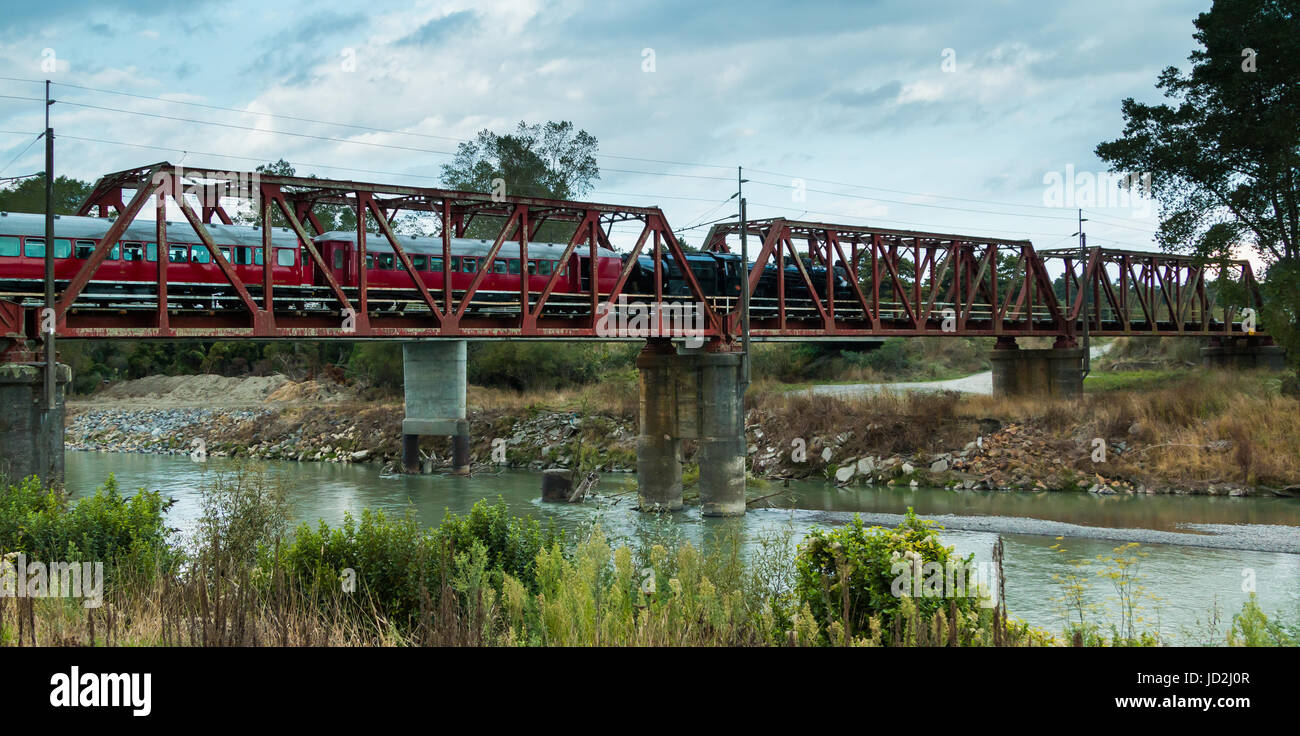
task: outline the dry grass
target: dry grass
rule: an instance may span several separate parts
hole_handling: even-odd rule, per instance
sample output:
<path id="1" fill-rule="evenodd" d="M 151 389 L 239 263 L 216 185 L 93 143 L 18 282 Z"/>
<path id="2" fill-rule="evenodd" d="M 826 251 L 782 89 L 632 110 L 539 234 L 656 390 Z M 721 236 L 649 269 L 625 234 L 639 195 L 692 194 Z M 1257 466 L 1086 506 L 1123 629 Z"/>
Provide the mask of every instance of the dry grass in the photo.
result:
<path id="1" fill-rule="evenodd" d="M 1053 446 L 1073 448 L 1069 455 L 1084 458 L 1082 472 L 1089 477 L 1095 472 L 1159 489 L 1201 490 L 1212 483 L 1275 487 L 1300 483 L 1300 400 L 1280 394 L 1277 375 L 1269 372 L 1197 371 L 1171 376 L 1156 389 L 1140 388 L 1089 393 L 1074 401 L 1042 397 L 1004 397 L 927 393 L 884 392 L 849 399 L 790 392 L 775 384 L 758 384 L 750 390 L 750 424 L 761 425 L 767 443 L 787 448 L 791 438 L 835 437 L 851 430 L 854 435 L 836 451 L 836 457 L 876 454 L 922 454 L 959 449 L 977 436 L 1009 424 L 1030 428 Z M 1096 466 L 1087 460 L 1094 438 L 1103 438 L 1110 449 L 1106 466 Z"/>
<path id="2" fill-rule="evenodd" d="M 1131 450 L 1110 458 L 1117 471 L 1151 483 L 1202 484 L 1227 482 L 1273 486 L 1300 483 L 1300 401 L 1278 393 L 1276 373 L 1235 371 L 1198 371 L 1155 390 L 1128 390 L 1086 395 L 1077 403 L 1040 398 L 965 397 L 956 407 L 958 416 L 991 417 L 1034 424 L 1062 436 L 1106 439 L 1109 443 L 1126 442 Z"/>
<path id="3" fill-rule="evenodd" d="M 491 412 L 521 412 L 537 409 L 556 411 L 574 411 L 599 414 L 628 419 L 637 417 L 639 396 L 635 373 L 611 378 L 601 383 L 554 390 L 514 391 L 469 385 L 467 393 L 467 402 L 470 409 Z"/>

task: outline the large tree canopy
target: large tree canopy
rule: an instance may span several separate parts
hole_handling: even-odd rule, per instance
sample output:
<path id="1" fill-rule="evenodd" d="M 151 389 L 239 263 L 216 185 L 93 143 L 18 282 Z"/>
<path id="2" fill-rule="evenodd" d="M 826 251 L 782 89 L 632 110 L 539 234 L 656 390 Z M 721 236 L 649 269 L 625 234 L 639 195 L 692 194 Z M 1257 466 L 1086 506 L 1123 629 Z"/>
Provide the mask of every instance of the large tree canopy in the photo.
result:
<path id="1" fill-rule="evenodd" d="M 509 196 L 524 196 L 559 199 L 573 199 L 587 193 L 599 178 L 599 170 L 595 158 L 598 142 L 593 136 L 566 121 L 529 125 L 521 121 L 512 134 L 498 134 L 486 129 L 480 131 L 474 139 L 459 144 L 455 159 L 442 167 L 443 184 L 448 188 Z M 500 218 L 478 218 L 471 219 L 466 231 L 469 237 L 495 238 L 501 225 Z M 572 223 L 547 222 L 537 233 L 536 241 L 567 241 L 573 231 Z"/>
<path id="2" fill-rule="evenodd" d="M 443 181 L 448 188 L 489 193 L 494 191 L 494 179 L 503 180 L 506 195 L 570 199 L 584 195 L 600 177 L 594 154 L 598 145 L 597 140 L 585 131 L 575 129 L 571 123 L 550 121 L 543 125 L 528 125 L 521 121 L 513 134 L 500 135 L 486 129 L 480 131 L 474 139 L 460 144 L 453 162 L 442 166 Z"/>
<path id="3" fill-rule="evenodd" d="M 12 186 L 0 188 L 0 211 L 35 213 L 45 213 L 45 174 L 39 175 L 21 180 Z M 75 214 L 79 206 L 92 189 L 92 183 L 57 175 L 54 181 L 54 213 L 59 214 Z"/>
<path id="4" fill-rule="evenodd" d="M 1096 154 L 1117 173 L 1151 174 L 1152 193 L 1160 204 L 1159 244 L 1168 251 L 1192 253 L 1215 261 L 1239 255 L 1240 248 L 1252 249 L 1267 266 L 1265 278 L 1265 327 L 1289 348 L 1293 360 L 1300 357 L 1300 338 L 1295 327 L 1300 307 L 1300 0 L 1215 0 L 1211 9 L 1196 18 L 1194 39 L 1202 46 L 1191 53 L 1188 73 L 1171 66 L 1161 73 L 1156 85 L 1170 102 L 1153 106 L 1125 98 L 1121 106 L 1126 123 L 1122 138 L 1097 145 Z"/>
<path id="5" fill-rule="evenodd" d="M 1098 145 L 1096 154 L 1118 172 L 1151 173 L 1153 193 L 1161 204 L 1160 244 L 1168 249 L 1214 256 L 1239 244 L 1250 244 L 1267 263 L 1300 258 L 1300 18 L 1300 3 L 1295 0 L 1218 0 L 1195 20 L 1195 38 L 1202 47 L 1191 54 L 1188 74 L 1170 66 L 1160 74 L 1157 86 L 1172 103 L 1149 106 L 1129 98 L 1121 103 L 1126 123 L 1123 138 Z"/>

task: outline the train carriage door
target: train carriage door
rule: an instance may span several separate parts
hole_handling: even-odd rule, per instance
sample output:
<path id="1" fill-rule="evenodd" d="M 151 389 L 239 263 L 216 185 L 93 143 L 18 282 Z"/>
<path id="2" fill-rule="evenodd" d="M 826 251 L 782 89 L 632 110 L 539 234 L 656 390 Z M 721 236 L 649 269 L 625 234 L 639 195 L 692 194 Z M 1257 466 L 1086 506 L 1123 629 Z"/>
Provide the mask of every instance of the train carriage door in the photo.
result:
<path id="1" fill-rule="evenodd" d="M 331 273 L 336 281 L 341 285 L 349 283 L 352 277 L 352 260 L 346 243 L 335 241 L 325 241 L 318 244 L 323 259 L 329 267 Z M 313 283 L 317 286 L 325 286 L 329 284 L 323 273 L 313 260 Z"/>

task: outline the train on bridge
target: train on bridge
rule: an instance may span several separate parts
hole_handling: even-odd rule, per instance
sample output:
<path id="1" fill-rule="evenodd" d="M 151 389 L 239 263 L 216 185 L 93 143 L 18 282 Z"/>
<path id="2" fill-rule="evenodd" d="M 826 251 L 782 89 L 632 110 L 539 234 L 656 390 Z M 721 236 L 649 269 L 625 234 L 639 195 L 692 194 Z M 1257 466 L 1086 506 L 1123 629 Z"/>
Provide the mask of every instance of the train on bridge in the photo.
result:
<path id="1" fill-rule="evenodd" d="M 453 292 L 465 292 L 480 268 L 486 271 L 468 311 L 482 313 L 517 311 L 521 282 L 526 272 L 530 291 L 540 293 L 555 272 L 561 276 L 552 293 L 554 313 L 578 312 L 590 290 L 590 254 L 574 251 L 564 260 L 564 243 L 528 242 L 526 265 L 517 242 L 504 242 L 489 263 L 491 240 L 459 237 L 450 239 L 450 261 L 445 264 L 442 238 L 398 236 L 399 243 L 427 288 L 442 289 L 447 268 Z M 156 297 L 159 254 L 154 221 L 138 220 L 129 224 L 77 301 L 78 310 L 152 308 Z M 197 233 L 186 221 L 167 223 L 167 294 L 172 309 L 216 309 L 239 298 Z M 45 222 L 44 214 L 0 212 L 0 298 L 36 307 L 44 294 Z M 328 292 L 327 274 L 303 252 L 298 236 L 287 227 L 272 227 L 271 271 L 277 309 L 307 312 L 326 309 Z M 372 233 L 365 246 L 366 283 L 371 307 L 380 311 L 420 309 L 409 275 L 384 237 Z M 56 290 L 66 285 L 89 259 L 113 222 L 105 217 L 55 216 L 54 271 Z M 263 275 L 265 252 L 260 226 L 210 223 L 208 233 L 236 274 L 255 291 Z M 689 251 L 684 258 L 705 296 L 724 312 L 738 296 L 745 276 L 739 254 Z M 356 231 L 329 231 L 312 239 L 336 282 L 351 293 L 359 288 L 361 267 Z M 599 247 L 596 268 L 602 296 L 608 296 L 631 255 Z M 631 298 L 655 293 L 653 257 L 639 254 L 631 268 L 625 293 Z M 753 312 L 774 311 L 779 289 L 776 266 L 768 263 L 753 294 Z M 686 299 L 692 294 L 675 259 L 662 256 L 663 294 L 668 299 Z M 786 301 L 791 307 L 811 309 L 808 287 L 795 264 L 784 267 Z M 847 302 L 853 297 L 845 268 L 837 264 L 833 280 L 837 299 Z M 812 264 L 807 267 L 819 298 L 827 297 L 826 267 Z"/>

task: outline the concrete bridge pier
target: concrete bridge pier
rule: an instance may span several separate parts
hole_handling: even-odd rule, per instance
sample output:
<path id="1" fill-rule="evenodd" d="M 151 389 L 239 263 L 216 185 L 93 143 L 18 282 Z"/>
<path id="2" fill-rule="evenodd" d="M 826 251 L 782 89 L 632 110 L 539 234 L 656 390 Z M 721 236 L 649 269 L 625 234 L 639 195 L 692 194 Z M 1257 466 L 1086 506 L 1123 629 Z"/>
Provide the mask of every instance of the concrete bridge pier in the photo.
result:
<path id="1" fill-rule="evenodd" d="M 1013 337 L 999 337 L 989 356 L 992 366 L 993 394 L 1001 396 L 1029 395 L 1077 398 L 1082 394 L 1083 375 L 1082 370 L 1083 350 L 1060 340 L 1050 349 L 1020 349 Z"/>
<path id="2" fill-rule="evenodd" d="M 45 366 L 28 363 L 2 363 L 0 367 L 0 481 L 15 483 L 35 474 L 45 484 L 62 483 L 64 471 L 64 427 L 66 390 L 71 378 L 71 368 L 60 363 L 55 370 L 56 386 L 54 407 L 49 409 L 45 392 Z"/>
<path id="3" fill-rule="evenodd" d="M 403 439 L 402 462 L 403 473 L 420 473 L 419 437 L 424 436 L 452 436 L 452 464 L 454 473 L 465 474 L 469 472 L 469 425 L 466 417 L 467 345 L 463 339 L 403 343 L 403 373 L 405 400 L 405 417 L 402 425 Z"/>
<path id="4" fill-rule="evenodd" d="M 682 509 L 682 441 L 689 439 L 697 442 L 696 459 L 700 467 L 699 488 L 704 516 L 733 516 L 745 514 L 745 446 L 743 394 L 741 390 L 741 358 L 740 353 L 675 350 L 669 341 L 651 340 L 636 360 L 640 376 L 640 432 L 637 443 L 637 467 L 640 507 L 644 512 Z"/>
<path id="5" fill-rule="evenodd" d="M 1201 349 L 1202 364 L 1208 368 L 1218 368 L 1286 370 L 1286 358 L 1285 349 L 1275 344 L 1271 337 L 1254 336 L 1243 336 L 1230 338 L 1212 337 L 1208 346 Z"/>

